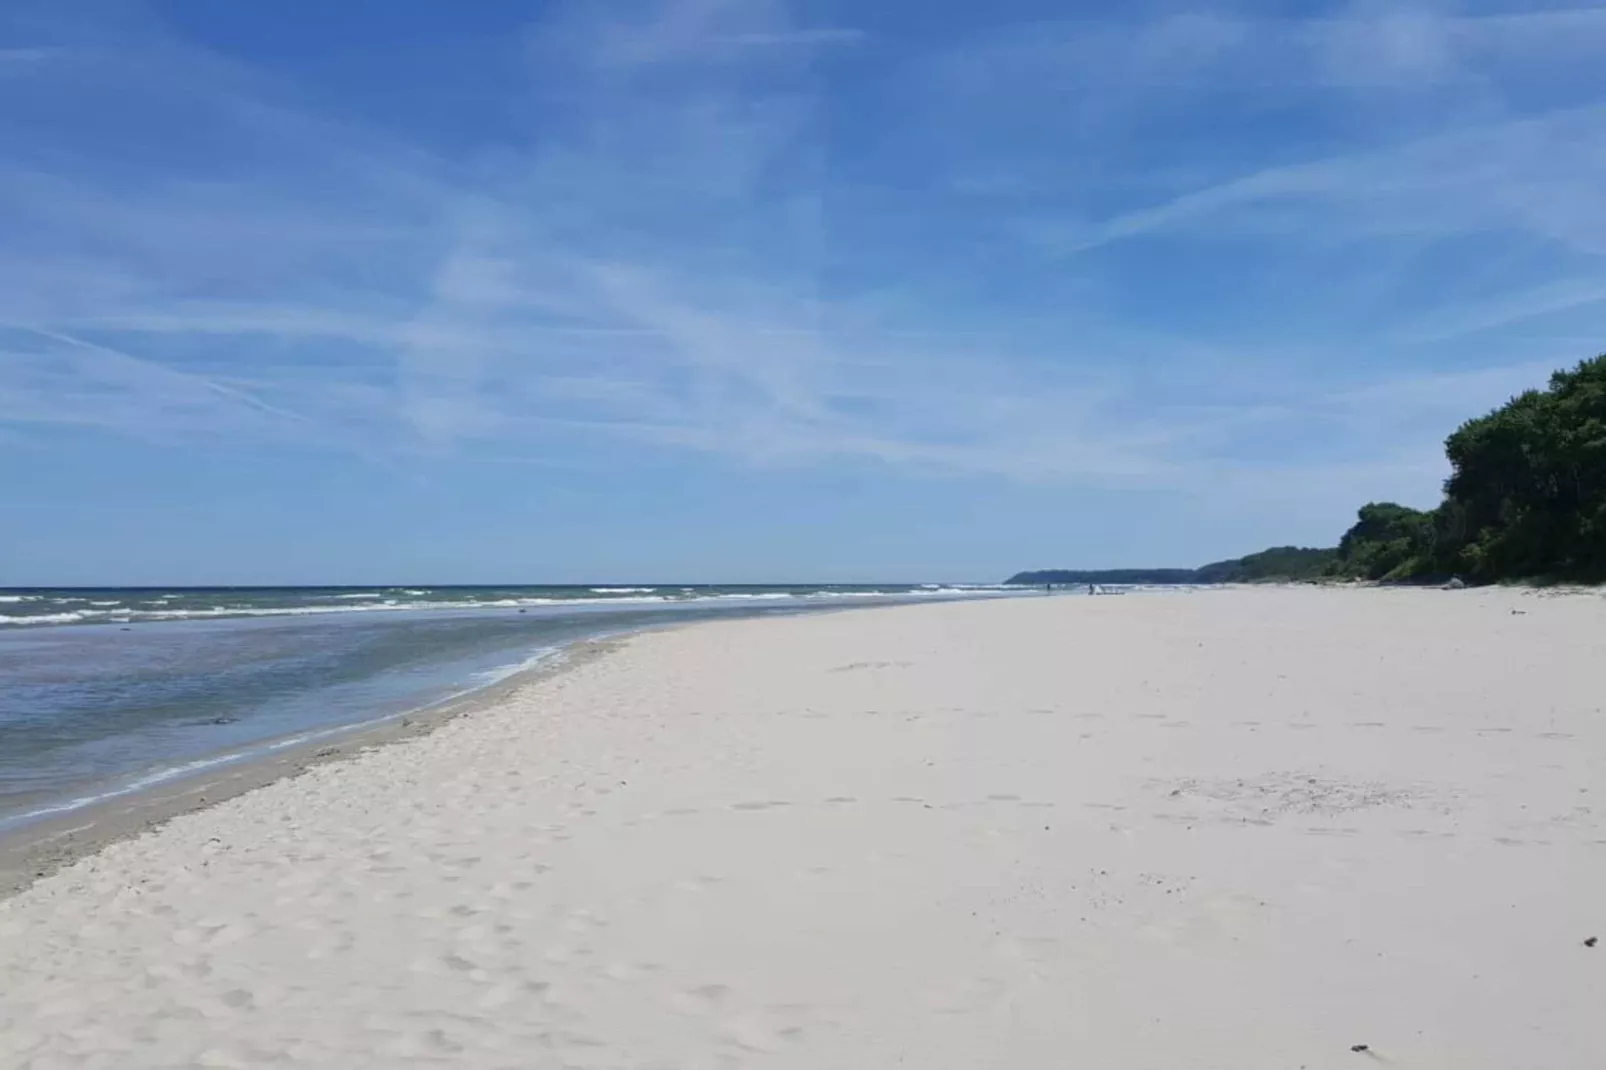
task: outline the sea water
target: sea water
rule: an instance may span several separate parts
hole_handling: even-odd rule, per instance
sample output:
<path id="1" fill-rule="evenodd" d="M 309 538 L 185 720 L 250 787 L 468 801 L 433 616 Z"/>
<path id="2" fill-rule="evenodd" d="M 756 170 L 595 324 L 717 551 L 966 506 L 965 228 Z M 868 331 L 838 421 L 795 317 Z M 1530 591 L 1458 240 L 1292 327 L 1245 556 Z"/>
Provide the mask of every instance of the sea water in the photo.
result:
<path id="1" fill-rule="evenodd" d="M 1008 588 L 943 586 L 699 587 L 620 584 L 571 587 L 476 587 L 0 590 L 0 831 L 162 782 L 404 714 L 490 685 L 580 640 L 687 620 L 797 612 L 853 605 L 1009 594 Z"/>

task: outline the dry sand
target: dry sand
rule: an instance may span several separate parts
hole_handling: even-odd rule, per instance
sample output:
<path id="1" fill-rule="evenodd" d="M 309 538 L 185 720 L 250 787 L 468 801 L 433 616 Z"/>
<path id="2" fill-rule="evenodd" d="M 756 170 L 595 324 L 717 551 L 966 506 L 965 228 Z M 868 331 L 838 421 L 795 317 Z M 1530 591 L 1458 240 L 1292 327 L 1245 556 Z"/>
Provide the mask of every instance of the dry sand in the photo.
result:
<path id="1" fill-rule="evenodd" d="M 105 849 L 0 903 L 0 1067 L 288 1066 L 966 1068 L 1592 1068 L 1606 1065 L 1606 948 L 1584 945 L 1606 927 L 1606 599 L 1503 592 L 1257 590 L 938 605 L 697 626 L 645 635 L 429 734 L 320 766 Z"/>

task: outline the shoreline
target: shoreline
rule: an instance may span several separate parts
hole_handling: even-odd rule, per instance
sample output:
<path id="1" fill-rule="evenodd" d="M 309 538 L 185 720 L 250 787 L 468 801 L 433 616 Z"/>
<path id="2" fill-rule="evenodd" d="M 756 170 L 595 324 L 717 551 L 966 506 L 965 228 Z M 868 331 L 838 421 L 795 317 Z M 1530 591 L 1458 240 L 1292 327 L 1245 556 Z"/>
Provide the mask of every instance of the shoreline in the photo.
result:
<path id="1" fill-rule="evenodd" d="M 695 619 L 654 623 L 569 641 L 554 648 L 539 662 L 492 683 L 380 718 L 377 723 L 320 729 L 314 739 L 288 746 L 269 738 L 251 745 L 252 754 L 216 766 L 112 795 L 57 814 L 43 816 L 0 831 L 0 902 L 15 896 L 35 883 L 120 841 L 143 835 L 180 816 L 204 810 L 322 765 L 345 761 L 365 751 L 424 736 L 451 720 L 503 704 L 525 688 L 617 650 L 635 636 L 719 623 Z M 1310 590 L 1337 592 L 1426 592 L 1449 590 L 1438 586 L 1347 581 L 1339 583 L 1258 583 L 1198 585 L 1155 585 L 1116 593 L 1129 596 L 1169 596 L 1244 591 Z M 838 605 L 736 619 L 746 622 L 999 600 L 982 598 L 869 605 Z M 1548 587 L 1511 583 L 1465 589 L 1469 592 L 1502 592 L 1537 598 L 1606 597 L 1606 586 L 1558 585 Z M 1075 591 L 1055 591 L 1055 596 L 1075 596 Z"/>
<path id="2" fill-rule="evenodd" d="M 750 597 L 721 587 L 722 595 L 671 609 L 655 601 L 651 607 L 635 607 L 633 597 L 617 599 L 619 614 L 592 615 L 604 602 L 570 599 L 580 610 L 569 620 L 560 614 L 533 616 L 529 620 L 568 621 L 565 634 L 531 637 L 533 644 L 504 664 L 476 668 L 459 679 L 444 678 L 444 687 L 389 703 L 382 695 L 366 707 L 353 705 L 338 716 L 263 735 L 245 734 L 232 743 L 197 740 L 189 747 L 138 755 L 143 759 L 82 780 L 64 780 L 27 801 L 11 800 L 0 812 L 0 898 L 10 894 L 60 863 L 30 867 L 36 857 L 51 858 L 48 842 L 81 835 L 106 815 L 128 810 L 173 814 L 185 809 L 168 801 L 177 796 L 226 793 L 231 796 L 299 770 L 308 764 L 305 755 L 330 749 L 349 750 L 351 740 L 386 737 L 395 733 L 394 722 L 432 716 L 432 711 L 499 690 L 506 680 L 523 678 L 585 643 L 716 619 L 834 612 L 896 605 L 1002 596 L 975 592 L 961 597 L 948 589 L 912 596 L 851 591 L 854 597 L 810 597 L 796 605 L 770 604 L 771 590 L 759 591 L 760 603 L 714 604 L 718 599 Z M 46 636 L 58 628 L 0 627 L 0 639 Z M 257 618 L 241 617 L 217 622 L 193 620 L 150 622 L 144 627 L 206 623 L 249 624 Z M 228 695 L 212 695 L 212 708 L 230 712 Z M 108 630 L 111 624 L 68 626 L 70 632 Z M 208 724 L 212 712 L 201 706 L 195 725 Z M 281 613 L 299 620 L 326 612 Z M 464 619 L 494 620 L 482 609 Z M 107 838 L 94 834 L 86 838 L 102 844 Z M 527 607 L 518 608 L 522 625 Z M 542 609 L 563 608 L 555 603 Z"/>
<path id="3" fill-rule="evenodd" d="M 1088 1065 L 1343 1069 L 1364 1058 L 1400 1067 L 1588 1066 L 1606 1061 L 1598 902 L 1606 886 L 1604 601 L 1495 591 L 1317 590 L 1229 590 L 1207 597 L 1042 598 L 707 622 L 595 644 L 554 672 L 512 681 L 395 746 L 366 746 L 113 845 L 0 902 L 0 1064 L 105 1063 L 138 1070 L 184 1065 L 465 1066 L 877 1066 Z"/>
<path id="4" fill-rule="evenodd" d="M 0 831 L 0 902 L 113 844 L 151 832 L 178 817 L 205 810 L 283 780 L 293 779 L 318 766 L 346 761 L 363 752 L 427 735 L 448 722 L 508 702 L 521 690 L 615 651 L 632 637 L 720 622 L 696 618 L 658 621 L 571 640 L 553 647 L 536 663 L 496 681 L 439 699 L 422 707 L 385 716 L 374 722 L 316 730 L 316 738 L 288 745 L 270 738 L 252 744 L 248 755 L 142 787 L 121 791 L 60 813 L 41 816 Z M 881 609 L 994 600 L 989 598 L 953 598 L 933 601 L 834 605 L 769 611 L 750 617 L 722 618 L 726 622 L 836 615 Z"/>
<path id="5" fill-rule="evenodd" d="M 493 683 L 422 707 L 385 717 L 378 724 L 329 729 L 315 739 L 274 749 L 271 739 L 256 745 L 261 753 L 95 801 L 62 813 L 44 816 L 0 832 L 0 903 L 34 884 L 115 843 L 151 832 L 177 817 L 200 812 L 279 781 L 292 779 L 318 766 L 345 761 L 365 751 L 425 736 L 447 722 L 504 703 L 525 687 L 616 651 L 629 636 L 650 630 L 640 630 L 581 639 L 559 647 L 539 663 Z"/>

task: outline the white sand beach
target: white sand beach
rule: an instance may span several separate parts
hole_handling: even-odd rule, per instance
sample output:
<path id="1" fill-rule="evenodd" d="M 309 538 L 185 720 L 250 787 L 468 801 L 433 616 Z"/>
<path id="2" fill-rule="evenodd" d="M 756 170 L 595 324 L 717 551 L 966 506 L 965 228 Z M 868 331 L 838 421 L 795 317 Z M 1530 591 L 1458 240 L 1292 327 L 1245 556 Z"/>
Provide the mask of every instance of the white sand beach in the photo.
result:
<path id="1" fill-rule="evenodd" d="M 1606 948 L 1586 945 L 1606 924 L 1606 597 L 1523 592 L 1287 589 L 1013 599 L 702 625 L 638 636 L 427 734 L 315 768 L 111 846 L 0 902 L 0 1066 L 20 1068 L 330 1067 L 1035 1068 L 1282 1070 L 1369 1067 L 1498 1070 L 1606 1067 Z"/>

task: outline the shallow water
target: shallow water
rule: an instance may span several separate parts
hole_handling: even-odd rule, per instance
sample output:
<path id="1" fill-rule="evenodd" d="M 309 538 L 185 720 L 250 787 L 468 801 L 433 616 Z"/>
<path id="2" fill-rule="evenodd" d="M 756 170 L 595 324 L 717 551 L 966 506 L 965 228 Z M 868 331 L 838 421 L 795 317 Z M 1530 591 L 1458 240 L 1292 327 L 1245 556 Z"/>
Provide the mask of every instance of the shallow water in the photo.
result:
<path id="1" fill-rule="evenodd" d="M 0 829 L 217 764 L 252 756 L 274 743 L 295 742 L 418 709 L 497 681 L 574 641 L 693 618 L 742 617 L 864 604 L 999 594 L 995 589 L 906 588 L 637 588 L 397 589 L 390 608 L 355 611 L 346 607 L 384 602 L 383 592 L 362 589 L 151 592 L 5 592 L 7 616 L 51 617 L 54 621 L 0 627 Z M 64 618 L 67 613 L 104 611 L 120 616 Z"/>

